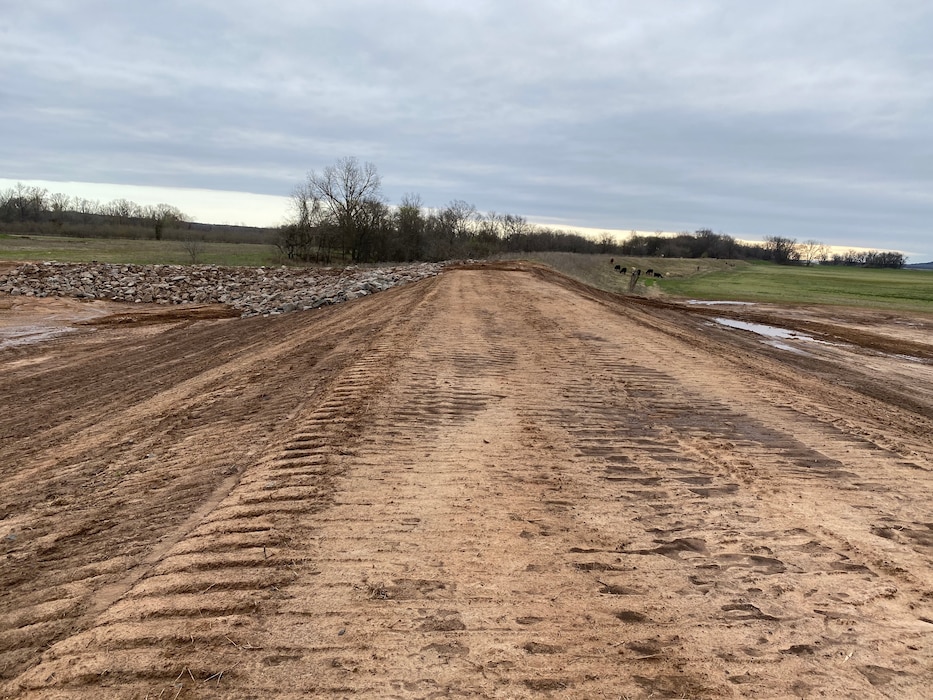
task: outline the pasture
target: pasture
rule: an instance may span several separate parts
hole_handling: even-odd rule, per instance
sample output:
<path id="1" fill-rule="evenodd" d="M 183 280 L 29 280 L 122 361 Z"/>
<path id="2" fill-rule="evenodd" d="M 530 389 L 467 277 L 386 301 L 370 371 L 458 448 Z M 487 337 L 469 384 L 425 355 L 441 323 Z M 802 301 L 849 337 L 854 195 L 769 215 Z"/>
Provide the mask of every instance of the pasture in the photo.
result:
<path id="1" fill-rule="evenodd" d="M 0 234 L 0 260 L 17 261 L 100 262 L 123 264 L 191 264 L 193 260 L 185 241 L 167 240 L 108 238 L 81 238 L 40 235 Z M 198 241 L 199 252 L 196 257 L 197 263 L 230 266 L 266 266 L 279 262 L 279 251 L 271 244 L 207 242 Z"/>
<path id="2" fill-rule="evenodd" d="M 656 270 L 663 274 L 662 280 L 642 276 L 633 293 L 701 300 L 728 300 L 785 304 L 821 304 L 933 313 L 933 271 L 906 269 L 901 270 L 827 266 L 782 266 L 771 263 L 710 259 L 689 259 L 626 257 L 564 253 L 540 253 L 521 256 L 547 265 L 577 280 L 611 292 L 628 294 L 630 274 L 622 275 L 614 269 L 614 264 L 631 269 Z"/>
<path id="3" fill-rule="evenodd" d="M 868 308 L 933 312 L 933 273 L 925 270 L 899 269 L 874 269 L 832 266 L 781 266 L 768 263 L 756 263 L 738 266 L 728 271 L 712 271 L 681 278 L 670 278 L 658 282 L 658 287 L 667 295 L 707 300 L 721 299 L 786 304 L 817 304 L 854 306 Z"/>

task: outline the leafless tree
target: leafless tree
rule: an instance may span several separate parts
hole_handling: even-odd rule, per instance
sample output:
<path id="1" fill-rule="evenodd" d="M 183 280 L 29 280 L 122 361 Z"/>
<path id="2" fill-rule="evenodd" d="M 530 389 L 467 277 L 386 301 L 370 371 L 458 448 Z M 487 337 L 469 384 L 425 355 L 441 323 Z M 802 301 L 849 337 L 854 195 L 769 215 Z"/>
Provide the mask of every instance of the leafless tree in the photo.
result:
<path id="1" fill-rule="evenodd" d="M 463 200 L 453 200 L 449 204 L 441 213 L 442 218 L 446 224 L 451 235 L 455 239 L 463 239 L 467 238 L 472 234 L 474 226 L 478 219 L 478 213 L 477 209 L 474 205 Z"/>
<path id="2" fill-rule="evenodd" d="M 61 193 L 54 193 L 48 196 L 48 202 L 52 212 L 59 215 L 63 212 L 68 210 L 72 205 L 72 199 L 68 195 Z"/>
<path id="3" fill-rule="evenodd" d="M 769 236 L 765 238 L 765 247 L 768 251 L 772 260 L 779 264 L 791 264 L 799 261 L 799 253 L 797 250 L 797 243 L 796 239 L 778 236 Z"/>
<path id="4" fill-rule="evenodd" d="M 72 204 L 73 210 L 81 214 L 81 218 L 85 223 L 89 223 L 94 215 L 101 213 L 101 205 L 99 201 L 86 199 L 87 198 L 76 198 Z"/>
<path id="5" fill-rule="evenodd" d="M 501 223 L 503 231 L 503 238 L 507 240 L 514 237 L 516 238 L 529 235 L 534 229 L 523 216 L 508 214 L 501 215 Z"/>
<path id="6" fill-rule="evenodd" d="M 127 222 L 130 218 L 139 216 L 142 212 L 140 207 L 135 203 L 125 199 L 121 198 L 110 201 L 105 207 L 105 213 L 116 218 L 122 223 Z"/>
<path id="7" fill-rule="evenodd" d="M 189 232 L 184 236 L 182 243 L 185 250 L 188 254 L 192 264 L 198 264 L 206 248 L 206 244 L 203 237 L 196 236 L 193 232 Z"/>
<path id="8" fill-rule="evenodd" d="M 811 239 L 805 241 L 797 246 L 797 251 L 799 258 L 806 266 L 810 266 L 814 261 L 823 261 L 828 258 L 829 252 L 829 248 L 824 243 Z"/>
<path id="9" fill-rule="evenodd" d="M 48 191 L 43 188 L 25 185 L 18 181 L 15 186 L 0 195 L 0 218 L 11 221 L 39 221 L 48 209 Z"/>
<path id="10" fill-rule="evenodd" d="M 332 219 L 340 235 L 342 244 L 355 262 L 362 261 L 368 251 L 368 240 L 371 232 L 366 225 L 371 222 L 372 206 L 375 202 L 382 203 L 381 180 L 375 165 L 368 163 L 361 164 L 353 156 L 336 161 L 334 165 L 327 166 L 320 174 L 313 171 L 308 174 L 306 186 L 307 194 L 313 199 L 319 200 L 323 208 Z"/>
<path id="11" fill-rule="evenodd" d="M 155 240 L 161 240 L 165 229 L 176 227 L 187 220 L 187 216 L 176 207 L 163 203 L 158 204 L 153 207 L 145 209 L 140 208 L 132 202 L 129 202 L 130 210 L 135 206 L 138 211 L 138 216 L 149 221 L 153 227 Z"/>
<path id="12" fill-rule="evenodd" d="M 601 254 L 608 254 L 615 251 L 617 245 L 615 237 L 611 234 L 605 231 L 598 239 L 599 250 Z"/>
<path id="13" fill-rule="evenodd" d="M 423 252 L 423 242 L 426 225 L 422 200 L 418 194 L 405 194 L 402 199 L 395 213 L 397 235 L 402 259 L 409 261 L 420 259 Z"/>

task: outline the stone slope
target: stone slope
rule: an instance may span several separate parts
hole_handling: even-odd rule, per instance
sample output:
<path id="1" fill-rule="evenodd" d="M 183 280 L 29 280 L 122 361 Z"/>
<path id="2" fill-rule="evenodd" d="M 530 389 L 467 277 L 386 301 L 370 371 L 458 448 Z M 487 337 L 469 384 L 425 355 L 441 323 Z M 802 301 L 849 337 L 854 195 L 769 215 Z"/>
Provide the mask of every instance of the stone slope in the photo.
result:
<path id="1" fill-rule="evenodd" d="M 0 293 L 38 297 L 61 296 L 135 303 L 223 303 L 240 310 L 243 316 L 266 315 L 316 308 L 357 298 L 396 286 L 437 275 L 444 265 L 436 263 L 419 263 L 367 268 L 356 267 L 336 268 L 243 267 L 160 265 L 129 265 L 98 263 L 67 263 L 45 262 L 23 264 L 0 276 Z"/>

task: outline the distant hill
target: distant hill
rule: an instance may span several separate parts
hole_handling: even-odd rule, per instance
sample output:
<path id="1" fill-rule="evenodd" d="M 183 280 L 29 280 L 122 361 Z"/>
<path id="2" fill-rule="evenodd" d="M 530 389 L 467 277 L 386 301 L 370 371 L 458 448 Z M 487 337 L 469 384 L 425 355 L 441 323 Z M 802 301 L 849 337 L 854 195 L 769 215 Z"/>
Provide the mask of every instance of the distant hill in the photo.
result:
<path id="1" fill-rule="evenodd" d="M 924 263 L 908 264 L 903 267 L 910 269 L 920 269 L 933 270 L 933 261 Z"/>

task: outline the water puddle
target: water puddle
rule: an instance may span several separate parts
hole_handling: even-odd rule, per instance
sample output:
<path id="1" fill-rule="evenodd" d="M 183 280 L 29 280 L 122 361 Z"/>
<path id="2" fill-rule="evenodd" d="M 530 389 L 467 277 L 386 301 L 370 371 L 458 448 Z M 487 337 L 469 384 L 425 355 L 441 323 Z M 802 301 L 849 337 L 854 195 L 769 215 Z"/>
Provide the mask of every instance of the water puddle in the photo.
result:
<path id="1" fill-rule="evenodd" d="M 724 318 L 714 318 L 715 322 L 726 327 L 752 332 L 767 339 L 767 345 L 797 354 L 811 356 L 804 350 L 780 341 L 784 340 L 799 341 L 828 345 L 833 344 L 815 338 L 807 334 L 783 328 L 760 324 L 747 322 Z"/>
<path id="2" fill-rule="evenodd" d="M 15 327 L 0 328 L 0 350 L 7 348 L 33 344 L 45 341 L 78 330 L 78 328 L 57 326 L 22 326 Z"/>
<path id="3" fill-rule="evenodd" d="M 714 320 L 720 324 L 732 328 L 749 331 L 768 338 L 775 339 L 786 339 L 807 341 L 814 342 L 821 342 L 809 335 L 786 329 L 767 325 L 747 322 L 724 318 L 715 318 Z"/>
<path id="4" fill-rule="evenodd" d="M 822 345 L 840 347 L 851 347 L 844 344 L 833 343 L 815 338 L 808 334 L 783 328 L 761 324 L 753 323 L 718 317 L 713 320 L 718 324 L 727 327 L 751 332 L 763 337 L 768 345 L 779 349 L 801 355 L 813 356 L 811 354 L 800 348 L 781 341 L 785 340 L 806 342 Z M 904 354 L 877 353 L 881 356 L 902 361 L 921 364 L 933 364 L 928 360 Z"/>

